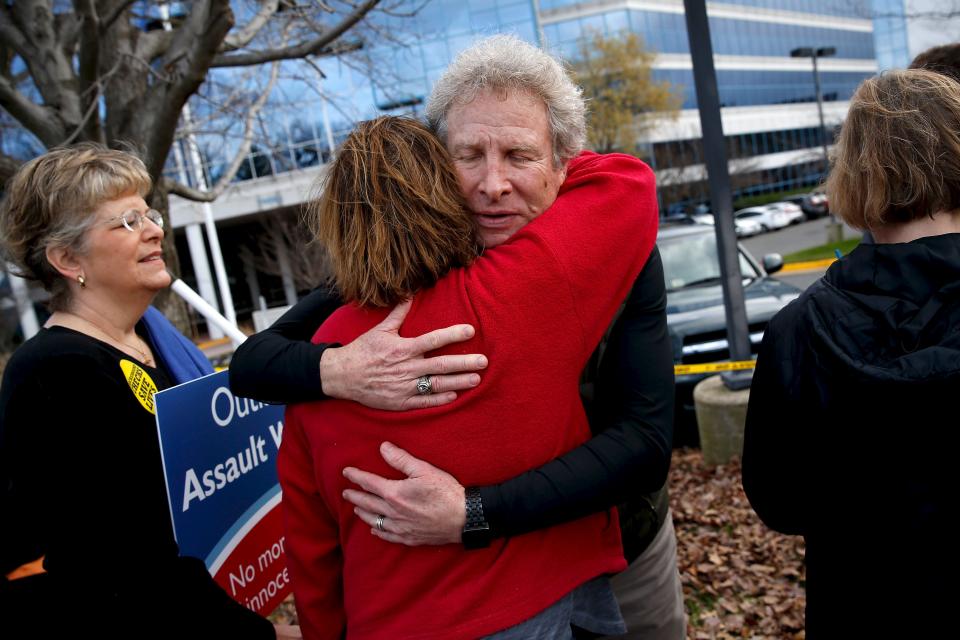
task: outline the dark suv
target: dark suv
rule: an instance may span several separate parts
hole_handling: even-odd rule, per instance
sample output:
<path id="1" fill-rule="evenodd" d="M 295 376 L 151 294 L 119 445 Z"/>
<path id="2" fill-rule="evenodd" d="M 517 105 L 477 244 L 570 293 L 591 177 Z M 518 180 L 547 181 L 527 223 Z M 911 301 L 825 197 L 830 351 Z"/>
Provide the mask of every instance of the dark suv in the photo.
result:
<path id="1" fill-rule="evenodd" d="M 675 364 L 697 364 L 729 360 L 729 355 L 720 271 L 714 227 L 706 225 L 679 225 L 663 224 L 658 235 L 658 245 L 663 261 L 667 294 L 668 329 L 672 338 Z M 765 256 L 763 264 L 757 262 L 743 247 L 738 244 L 751 346 L 755 355 L 770 317 L 801 293 L 800 289 L 770 277 L 767 272 L 775 272 L 783 266 L 782 258 L 776 254 Z M 695 385 L 711 373 L 676 376 L 676 411 L 674 446 L 697 446 L 699 442 L 692 393 Z"/>

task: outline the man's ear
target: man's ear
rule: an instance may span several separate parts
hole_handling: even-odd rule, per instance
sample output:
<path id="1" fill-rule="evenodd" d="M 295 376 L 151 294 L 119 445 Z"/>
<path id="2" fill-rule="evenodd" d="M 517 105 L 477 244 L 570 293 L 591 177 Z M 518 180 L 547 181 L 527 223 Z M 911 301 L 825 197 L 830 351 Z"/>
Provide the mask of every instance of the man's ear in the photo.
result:
<path id="1" fill-rule="evenodd" d="M 70 280 L 76 280 L 77 276 L 82 274 L 82 268 L 76 252 L 68 247 L 52 246 L 48 246 L 45 251 L 46 259 L 57 271 Z"/>

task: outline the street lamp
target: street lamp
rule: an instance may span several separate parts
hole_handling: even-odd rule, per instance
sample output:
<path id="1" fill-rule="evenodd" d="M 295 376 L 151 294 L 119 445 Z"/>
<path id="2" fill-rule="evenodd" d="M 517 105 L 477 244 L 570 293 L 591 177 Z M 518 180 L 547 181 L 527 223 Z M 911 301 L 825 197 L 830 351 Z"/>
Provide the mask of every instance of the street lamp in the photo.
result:
<path id="1" fill-rule="evenodd" d="M 790 56 L 796 58 L 811 58 L 812 61 L 819 120 L 821 131 L 824 162 L 824 176 L 829 172 L 829 162 L 827 146 L 827 139 L 822 106 L 822 98 L 818 67 L 818 58 L 829 57 L 835 55 L 836 51 L 835 47 L 823 47 L 817 48 L 804 47 L 791 50 Z"/>

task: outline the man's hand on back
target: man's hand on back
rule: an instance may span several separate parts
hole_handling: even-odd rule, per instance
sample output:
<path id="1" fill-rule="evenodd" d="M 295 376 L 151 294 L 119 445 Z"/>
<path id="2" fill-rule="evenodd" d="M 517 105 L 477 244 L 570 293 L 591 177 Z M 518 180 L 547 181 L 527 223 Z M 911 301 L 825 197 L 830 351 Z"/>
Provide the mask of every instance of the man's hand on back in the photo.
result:
<path id="1" fill-rule="evenodd" d="M 465 488 L 449 474 L 417 458 L 389 443 L 383 443 L 379 449 L 386 463 L 408 476 L 402 480 L 390 480 L 349 466 L 343 470 L 344 476 L 363 490 L 348 489 L 343 492 L 343 497 L 355 505 L 355 513 L 370 526 L 373 534 L 387 541 L 412 546 L 460 543 L 465 520 Z M 382 531 L 376 524 L 382 515 Z"/>
<path id="2" fill-rule="evenodd" d="M 372 408 L 391 410 L 419 409 L 439 406 L 452 402 L 457 396 L 456 391 L 476 387 L 480 382 L 480 376 L 473 372 L 487 367 L 487 358 L 481 354 L 449 355 L 424 358 L 425 353 L 473 337 L 475 330 L 471 325 L 455 325 L 433 331 L 414 338 L 399 337 L 399 330 L 412 302 L 407 300 L 397 306 L 382 322 L 346 346 L 324 350 L 320 363 L 320 375 L 323 391 L 329 397 L 352 400 Z M 417 394 L 417 379 L 426 375 L 431 376 L 432 393 L 427 395 Z"/>

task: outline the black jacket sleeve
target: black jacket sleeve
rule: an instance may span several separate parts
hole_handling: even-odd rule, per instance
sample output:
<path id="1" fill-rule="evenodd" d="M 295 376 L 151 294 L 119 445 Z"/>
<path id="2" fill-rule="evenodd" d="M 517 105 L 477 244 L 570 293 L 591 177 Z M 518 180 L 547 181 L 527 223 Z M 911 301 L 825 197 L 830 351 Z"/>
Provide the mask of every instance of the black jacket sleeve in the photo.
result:
<path id="1" fill-rule="evenodd" d="M 674 384 L 672 348 L 666 322 L 666 296 L 662 263 L 655 247 L 648 261 L 635 282 L 620 317 L 614 325 L 600 369 L 596 390 L 595 411 L 590 421 L 595 434 L 592 439 L 561 457 L 497 485 L 480 487 L 485 515 L 495 536 L 516 535 L 575 519 L 620 503 L 628 496 L 656 491 L 664 485 L 670 462 L 674 405 Z"/>
<path id="2" fill-rule="evenodd" d="M 802 351 L 793 344 L 795 338 L 792 329 L 798 321 L 794 316 L 797 305 L 785 307 L 768 325 L 759 352 L 751 386 L 745 424 L 742 463 L 742 483 L 749 502 L 762 521 L 771 529 L 788 534 L 803 534 L 813 508 L 807 503 L 811 494 L 811 484 L 806 472 L 815 456 L 810 450 L 811 423 L 804 421 L 804 404 L 795 399 L 789 390 L 798 386 L 792 378 L 795 372 L 804 370 L 806 366 L 800 357 Z"/>
<path id="3" fill-rule="evenodd" d="M 231 361 L 229 371 L 231 389 L 237 395 L 271 403 L 288 403 L 318 400 L 323 398 L 319 369 L 320 360 L 325 349 L 341 345 L 335 344 L 313 344 L 309 341 L 321 323 L 343 303 L 335 292 L 321 286 L 303 298 L 271 326 L 249 338 L 237 349 Z"/>

